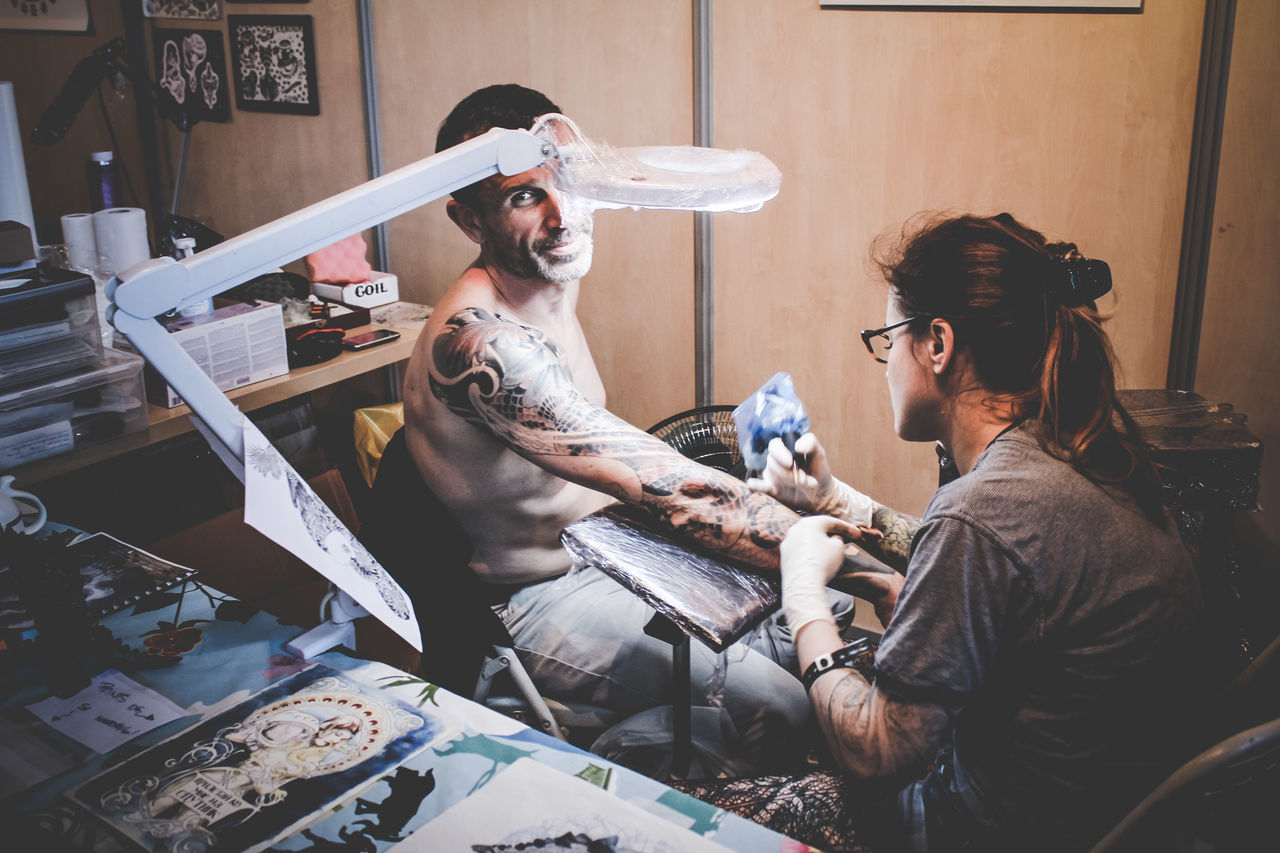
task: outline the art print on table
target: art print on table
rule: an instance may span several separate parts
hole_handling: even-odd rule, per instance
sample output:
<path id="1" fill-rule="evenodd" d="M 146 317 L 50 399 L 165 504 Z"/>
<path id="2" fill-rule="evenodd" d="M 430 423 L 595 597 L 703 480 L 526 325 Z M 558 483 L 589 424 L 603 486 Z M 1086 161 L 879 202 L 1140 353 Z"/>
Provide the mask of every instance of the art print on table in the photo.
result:
<path id="1" fill-rule="evenodd" d="M 162 115 L 181 116 L 187 120 L 177 122 L 181 126 L 189 126 L 199 121 L 229 122 L 231 115 L 231 99 L 222 34 L 216 30 L 172 29 L 154 28 L 153 35 L 158 92 L 158 106 Z"/>
<path id="2" fill-rule="evenodd" d="M 237 105 L 241 110 L 311 115 L 319 115 L 316 57 L 311 15 L 228 15 L 228 25 Z"/>
<path id="3" fill-rule="evenodd" d="M 152 593 L 166 590 L 194 576 L 195 570 L 163 559 L 102 532 L 77 540 L 67 547 L 67 559 L 77 565 L 82 583 L 85 600 L 94 616 L 105 616 L 131 605 Z"/>
<path id="4" fill-rule="evenodd" d="M 298 829 L 318 814 L 372 784 L 386 772 L 449 734 L 443 719 L 405 703 L 377 687 L 318 664 L 279 683 L 89 780 L 71 793 L 71 798 L 145 849 L 259 851 Z"/>
<path id="5" fill-rule="evenodd" d="M 218 20 L 222 17 L 219 0 L 142 0 L 143 15 L 148 17 L 177 19 L 204 20 Z"/>
<path id="6" fill-rule="evenodd" d="M 529 758 L 521 758 L 497 775 L 486 785 L 419 828 L 409 838 L 391 848 L 396 853 L 493 853 L 501 851 L 542 850 L 624 853 L 728 853 L 726 848 L 584 781 Z"/>

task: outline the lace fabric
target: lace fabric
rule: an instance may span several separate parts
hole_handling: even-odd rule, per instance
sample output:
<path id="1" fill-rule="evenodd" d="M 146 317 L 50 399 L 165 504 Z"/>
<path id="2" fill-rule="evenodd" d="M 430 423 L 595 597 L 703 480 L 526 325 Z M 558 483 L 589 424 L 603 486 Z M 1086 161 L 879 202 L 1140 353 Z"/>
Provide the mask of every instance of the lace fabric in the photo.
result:
<path id="1" fill-rule="evenodd" d="M 753 821 L 796 840 L 829 853 L 872 853 L 872 848 L 858 837 L 849 803 L 857 784 L 842 774 L 828 771 L 821 771 L 802 776 L 774 776 L 721 780 L 675 781 L 672 786 L 698 799 Z"/>

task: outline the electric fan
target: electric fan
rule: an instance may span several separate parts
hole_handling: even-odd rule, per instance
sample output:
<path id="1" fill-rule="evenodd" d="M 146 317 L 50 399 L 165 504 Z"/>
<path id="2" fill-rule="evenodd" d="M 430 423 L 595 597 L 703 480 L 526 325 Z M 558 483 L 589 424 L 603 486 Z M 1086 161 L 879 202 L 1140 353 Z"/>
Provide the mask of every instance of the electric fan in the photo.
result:
<path id="1" fill-rule="evenodd" d="M 684 411 L 667 418 L 650 428 L 648 432 L 674 448 L 684 456 L 705 465 L 727 472 L 740 479 L 745 479 L 745 465 L 738 442 L 737 428 L 733 417 L 734 405 L 710 405 Z"/>

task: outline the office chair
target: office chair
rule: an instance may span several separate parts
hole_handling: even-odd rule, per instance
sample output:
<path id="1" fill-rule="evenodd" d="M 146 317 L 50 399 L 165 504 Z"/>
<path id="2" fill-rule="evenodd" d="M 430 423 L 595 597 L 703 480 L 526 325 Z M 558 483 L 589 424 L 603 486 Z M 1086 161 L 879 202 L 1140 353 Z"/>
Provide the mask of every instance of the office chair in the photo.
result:
<path id="1" fill-rule="evenodd" d="M 1185 763 L 1134 807 L 1107 835 L 1092 848 L 1091 853 L 1116 853 L 1120 851 L 1194 851 L 1202 853 L 1272 849 L 1280 842 L 1280 724 L 1279 718 L 1229 736 Z"/>
<path id="2" fill-rule="evenodd" d="M 1089 852 L 1096 853 L 1157 850 L 1199 853 L 1280 848 L 1280 637 L 1275 638 L 1259 656 L 1244 668 L 1215 696 L 1202 724 L 1211 745 L 1180 766 L 1141 801 Z"/>
<path id="3" fill-rule="evenodd" d="M 1259 655 L 1231 680 L 1217 700 L 1218 709 L 1215 715 L 1219 724 L 1219 733 L 1224 735 L 1280 716 L 1280 636 L 1276 636 Z"/>

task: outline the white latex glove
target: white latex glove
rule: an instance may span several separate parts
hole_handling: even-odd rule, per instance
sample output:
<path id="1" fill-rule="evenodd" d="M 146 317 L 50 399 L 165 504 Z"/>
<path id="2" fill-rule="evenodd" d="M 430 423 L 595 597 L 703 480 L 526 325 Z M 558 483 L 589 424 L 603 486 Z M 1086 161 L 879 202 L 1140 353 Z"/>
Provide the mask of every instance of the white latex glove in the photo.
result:
<path id="1" fill-rule="evenodd" d="M 770 441 L 765 469 L 760 477 L 747 480 L 749 488 L 769 495 L 788 506 L 805 513 L 830 515 L 856 525 L 870 526 L 876 502 L 833 476 L 824 450 L 813 433 L 807 433 L 796 441 L 794 456 L 779 437 Z"/>
<path id="2" fill-rule="evenodd" d="M 797 637 L 801 628 L 813 621 L 835 622 L 825 591 L 828 584 L 836 575 L 844 562 L 846 543 L 857 540 L 860 534 L 857 528 L 841 520 L 827 516 L 810 516 L 799 521 L 789 529 L 781 544 L 782 604 L 793 639 Z"/>

